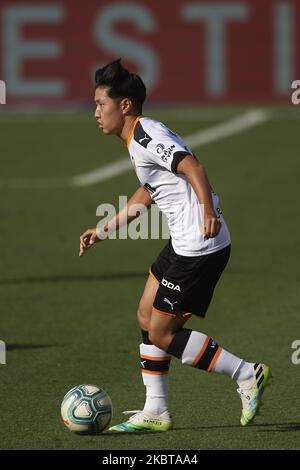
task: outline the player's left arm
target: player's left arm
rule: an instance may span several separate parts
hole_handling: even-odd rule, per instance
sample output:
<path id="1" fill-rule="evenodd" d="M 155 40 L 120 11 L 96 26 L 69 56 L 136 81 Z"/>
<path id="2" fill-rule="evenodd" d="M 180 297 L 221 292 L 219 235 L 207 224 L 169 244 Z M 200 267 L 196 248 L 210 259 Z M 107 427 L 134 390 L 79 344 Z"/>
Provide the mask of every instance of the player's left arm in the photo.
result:
<path id="1" fill-rule="evenodd" d="M 218 234 L 221 227 L 221 224 L 214 210 L 212 196 L 212 189 L 207 176 L 204 166 L 200 164 L 194 156 L 190 155 L 187 155 L 179 161 L 176 170 L 177 174 L 181 174 L 185 175 L 193 188 L 202 207 L 204 220 L 204 225 L 203 230 L 205 239 L 212 238 Z"/>

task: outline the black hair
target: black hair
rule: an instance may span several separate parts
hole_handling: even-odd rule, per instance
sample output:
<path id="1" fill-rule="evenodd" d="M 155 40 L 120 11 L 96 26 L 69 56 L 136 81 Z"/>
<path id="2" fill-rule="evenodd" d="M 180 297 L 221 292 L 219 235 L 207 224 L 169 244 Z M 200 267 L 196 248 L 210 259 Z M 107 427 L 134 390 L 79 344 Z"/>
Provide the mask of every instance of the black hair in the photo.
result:
<path id="1" fill-rule="evenodd" d="M 101 86 L 110 88 L 107 92 L 108 96 L 114 99 L 118 99 L 129 98 L 132 102 L 135 111 L 141 114 L 142 110 L 142 107 L 146 97 L 146 88 L 141 78 L 137 75 L 130 72 L 122 66 L 120 58 L 106 65 L 102 68 L 99 68 L 95 73 L 95 88 L 101 87 Z"/>

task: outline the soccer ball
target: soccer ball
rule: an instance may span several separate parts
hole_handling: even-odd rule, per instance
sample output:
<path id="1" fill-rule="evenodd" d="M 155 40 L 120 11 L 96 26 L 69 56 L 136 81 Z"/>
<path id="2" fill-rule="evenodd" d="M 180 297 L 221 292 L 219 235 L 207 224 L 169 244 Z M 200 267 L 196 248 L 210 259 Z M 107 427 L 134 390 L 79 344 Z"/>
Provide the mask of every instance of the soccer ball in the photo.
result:
<path id="1" fill-rule="evenodd" d="M 94 385 L 86 384 L 82 384 L 71 389 L 64 397 L 61 406 L 61 414 L 64 424 L 72 431 L 79 434 L 99 434 L 109 425 L 112 415 L 112 403 L 108 394 L 102 389 Z"/>

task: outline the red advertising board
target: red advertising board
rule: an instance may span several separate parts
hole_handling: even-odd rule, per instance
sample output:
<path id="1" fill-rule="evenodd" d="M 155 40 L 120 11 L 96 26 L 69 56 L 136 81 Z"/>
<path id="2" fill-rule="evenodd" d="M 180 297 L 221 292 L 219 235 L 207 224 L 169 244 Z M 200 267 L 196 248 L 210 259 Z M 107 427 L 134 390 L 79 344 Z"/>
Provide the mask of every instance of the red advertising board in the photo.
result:
<path id="1" fill-rule="evenodd" d="M 93 74 L 95 69 L 116 58 L 122 57 L 124 65 L 132 71 L 141 75 L 148 87 L 148 102 L 164 104 L 230 103 L 253 102 L 259 103 L 278 102 L 287 102 L 291 93 L 291 82 L 300 78 L 300 4 L 298 0 L 281 1 L 261 0 L 203 1 L 187 0 L 137 1 L 71 0 L 25 1 L 3 0 L 0 5 L 0 79 L 5 82 L 7 91 L 7 104 L 37 103 L 47 105 L 66 104 L 70 103 L 83 104 L 90 102 L 93 94 Z"/>

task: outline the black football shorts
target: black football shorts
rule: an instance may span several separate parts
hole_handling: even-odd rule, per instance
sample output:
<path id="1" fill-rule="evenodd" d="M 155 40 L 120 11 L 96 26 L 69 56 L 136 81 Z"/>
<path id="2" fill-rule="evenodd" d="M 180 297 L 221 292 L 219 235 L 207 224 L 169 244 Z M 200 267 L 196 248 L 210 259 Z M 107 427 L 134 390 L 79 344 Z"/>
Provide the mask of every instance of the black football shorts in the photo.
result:
<path id="1" fill-rule="evenodd" d="M 214 291 L 216 285 L 229 259 L 231 246 L 229 245 L 218 251 L 210 254 L 193 257 L 182 256 L 175 253 L 170 239 L 150 268 L 149 272 L 159 283 L 159 285 L 154 302 L 153 307 L 163 314 L 172 316 L 192 314 L 202 317 L 204 317 L 210 304 Z"/>

